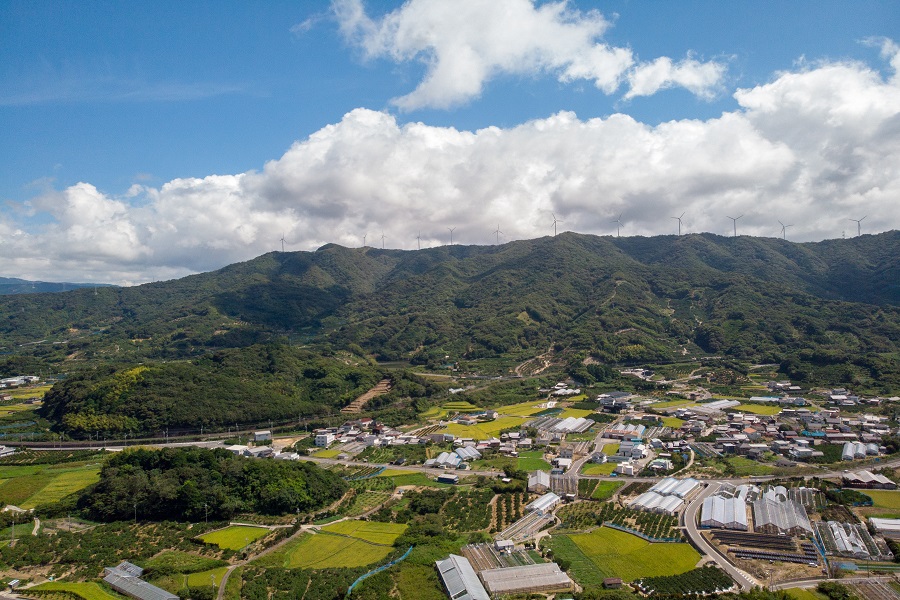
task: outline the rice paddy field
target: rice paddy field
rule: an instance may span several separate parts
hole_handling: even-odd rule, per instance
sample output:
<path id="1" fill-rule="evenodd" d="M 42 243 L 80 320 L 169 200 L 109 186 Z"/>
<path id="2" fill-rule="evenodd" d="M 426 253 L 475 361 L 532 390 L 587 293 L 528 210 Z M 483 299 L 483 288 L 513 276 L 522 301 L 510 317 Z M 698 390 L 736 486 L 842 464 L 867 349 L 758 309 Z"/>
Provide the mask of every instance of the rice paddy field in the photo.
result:
<path id="1" fill-rule="evenodd" d="M 826 600 L 825 596 L 816 592 L 814 588 L 789 588 L 784 591 L 795 600 Z"/>
<path id="2" fill-rule="evenodd" d="M 611 444 L 604 444 L 602 448 L 601 452 L 607 456 L 612 456 L 616 454 L 620 448 L 620 444 L 616 443 Z"/>
<path id="3" fill-rule="evenodd" d="M 565 408 L 562 413 L 557 417 L 562 418 L 566 418 L 570 417 L 577 418 L 586 417 L 586 416 L 594 413 L 594 411 L 583 409 L 569 408 Z"/>
<path id="4" fill-rule="evenodd" d="M 36 409 L 36 405 L 24 404 L 12 404 L 10 405 L 0 406 L 0 417 L 2 417 L 15 413 L 27 411 Z"/>
<path id="5" fill-rule="evenodd" d="M 393 551 L 392 547 L 372 544 L 361 539 L 323 533 L 303 536 L 297 543 L 292 544 L 287 554 L 284 567 L 290 568 L 314 569 L 359 567 L 383 561 Z"/>
<path id="6" fill-rule="evenodd" d="M 348 520 L 328 525 L 321 528 L 323 532 L 335 533 L 352 537 L 376 544 L 390 546 L 408 527 L 404 524 L 387 523 L 352 520 Z"/>
<path id="7" fill-rule="evenodd" d="M 551 467 L 549 463 L 543 458 L 543 452 L 539 450 L 535 451 L 520 452 L 517 461 L 517 466 L 518 470 L 528 471 L 541 470 L 549 470 Z"/>
<path id="8" fill-rule="evenodd" d="M 518 416 L 522 417 L 531 416 L 546 409 L 545 403 L 540 401 L 533 401 L 528 402 L 498 407 L 494 408 L 499 414 L 507 416 Z"/>
<path id="9" fill-rule="evenodd" d="M 580 581 L 584 577 L 599 577 L 601 584 L 604 577 L 619 577 L 628 582 L 644 577 L 674 575 L 686 572 L 694 568 L 700 559 L 700 554 L 687 543 L 652 544 L 636 536 L 606 527 L 601 527 L 590 533 L 555 536 L 553 540 L 554 554 L 569 561 L 574 575 L 582 584 L 591 582 Z"/>
<path id="10" fill-rule="evenodd" d="M 674 400 L 662 402 L 657 402 L 652 404 L 652 408 L 656 409 L 669 408 L 682 407 L 686 408 L 696 406 L 697 404 L 696 402 L 684 399 L 685 400 Z"/>
<path id="11" fill-rule="evenodd" d="M 315 452 L 312 456 L 323 458 L 336 458 L 341 452 L 341 450 L 337 448 L 331 448 L 329 449 L 325 449 Z"/>
<path id="12" fill-rule="evenodd" d="M 600 481 L 590 497 L 593 499 L 600 500 L 606 500 L 612 497 L 625 483 L 624 481 Z"/>
<path id="13" fill-rule="evenodd" d="M 269 533 L 269 529 L 263 527 L 241 526 L 231 526 L 199 536 L 199 539 L 206 543 L 218 546 L 223 549 L 240 550 L 250 543 L 264 536 Z"/>
<path id="14" fill-rule="evenodd" d="M 896 510 L 900 510 L 900 491 L 880 490 L 870 490 L 860 490 L 865 494 L 869 496 L 873 499 L 873 506 L 877 508 L 884 508 Z"/>
<path id="15" fill-rule="evenodd" d="M 73 594 L 85 600 L 122 600 L 124 596 L 107 591 L 97 583 L 93 582 L 68 582 L 56 581 L 41 584 L 30 589 L 34 590 L 66 592 Z"/>
<path id="16" fill-rule="evenodd" d="M 676 429 L 680 428 L 684 424 L 684 420 L 674 417 L 662 417 L 662 421 L 665 426 Z"/>
<path id="17" fill-rule="evenodd" d="M 89 463 L 71 463 L 54 465 L 0 466 L 0 505 L 10 504 L 22 508 L 33 508 L 39 504 L 56 501 L 70 494 L 78 491 L 99 480 L 100 463 L 95 462 Z"/>
<path id="18" fill-rule="evenodd" d="M 454 435 L 458 437 L 463 437 L 481 440 L 498 437 L 502 430 L 521 426 L 524 422 L 523 417 L 507 416 L 503 416 L 494 420 L 474 425 L 464 425 L 457 423 L 448 423 L 446 427 L 443 431 Z"/>

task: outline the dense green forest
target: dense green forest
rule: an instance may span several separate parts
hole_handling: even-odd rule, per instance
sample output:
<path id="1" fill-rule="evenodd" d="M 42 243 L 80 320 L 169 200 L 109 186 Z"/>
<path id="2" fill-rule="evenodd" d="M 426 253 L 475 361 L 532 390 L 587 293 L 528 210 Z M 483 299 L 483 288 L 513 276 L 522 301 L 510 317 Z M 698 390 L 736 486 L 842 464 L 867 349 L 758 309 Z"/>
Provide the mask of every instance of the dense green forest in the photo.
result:
<path id="1" fill-rule="evenodd" d="M 190 359 L 218 350 L 269 342 L 340 349 L 385 360 L 406 360 L 436 368 L 449 362 L 489 360 L 506 368 L 548 350 L 560 362 L 591 356 L 603 364 L 627 364 L 718 355 L 744 360 L 782 363 L 794 378 L 852 384 L 888 391 L 900 388 L 900 232 L 803 244 L 768 238 L 705 235 L 611 238 L 570 233 L 494 246 L 451 246 L 415 251 L 325 246 L 314 252 L 272 253 L 210 273 L 134 287 L 0 297 L 0 373 L 7 374 L 26 360 L 49 371 L 73 372 L 102 362 L 119 365 Z"/>
<path id="2" fill-rule="evenodd" d="M 269 344 L 217 351 L 189 361 L 155 362 L 124 368 L 104 366 L 78 373 L 55 385 L 46 395 L 40 414 L 58 425 L 60 430 L 79 438 L 98 431 L 112 434 L 158 432 L 166 428 L 221 429 L 234 424 L 247 424 L 331 415 L 366 391 L 382 378 L 382 374 L 363 360 L 345 354 L 339 357 L 324 357 L 309 351 L 282 345 Z"/>
<path id="3" fill-rule="evenodd" d="M 337 475 L 308 462 L 258 460 L 236 456 L 227 450 L 194 448 L 168 448 L 160 450 L 129 450 L 111 457 L 101 471 L 99 483 L 83 492 L 78 504 L 92 518 L 102 521 L 130 520 L 136 517 L 142 520 L 224 520 L 244 511 L 273 515 L 315 511 L 340 499 L 347 489 L 347 483 Z"/>

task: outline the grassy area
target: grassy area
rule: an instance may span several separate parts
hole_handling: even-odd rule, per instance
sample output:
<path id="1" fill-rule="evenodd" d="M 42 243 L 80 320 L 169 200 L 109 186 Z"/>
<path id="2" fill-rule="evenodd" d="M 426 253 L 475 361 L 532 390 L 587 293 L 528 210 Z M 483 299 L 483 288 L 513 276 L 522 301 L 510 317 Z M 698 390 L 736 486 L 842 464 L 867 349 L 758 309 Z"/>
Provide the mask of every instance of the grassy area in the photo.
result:
<path id="1" fill-rule="evenodd" d="M 582 553 L 591 560 L 604 577 L 620 577 L 627 582 L 643 577 L 674 575 L 694 569 L 701 556 L 687 543 L 669 544 L 652 544 L 636 536 L 607 527 L 603 527 L 586 534 L 577 534 L 569 536 Z"/>
<path id="2" fill-rule="evenodd" d="M 775 415 L 781 412 L 782 407 L 778 405 L 767 405 L 745 404 L 741 404 L 732 408 L 733 410 L 743 412 L 768 416 Z"/>
<path id="3" fill-rule="evenodd" d="M 655 409 L 669 408 L 680 407 L 692 407 L 697 405 L 697 403 L 693 401 L 687 400 L 672 400 L 670 401 L 653 403 L 651 406 Z"/>
<path id="4" fill-rule="evenodd" d="M 123 596 L 109 592 L 95 582 L 70 582 L 56 581 L 41 584 L 28 589 L 34 590 L 68 592 L 86 600 L 122 600 Z"/>
<path id="5" fill-rule="evenodd" d="M 878 490 L 870 490 L 860 490 L 865 494 L 873 498 L 873 506 L 877 508 L 885 508 L 889 509 L 900 510 L 900 491 Z"/>
<path id="6" fill-rule="evenodd" d="M 506 416 L 518 416 L 522 417 L 531 416 L 546 409 L 543 401 L 531 401 L 522 403 L 493 408 L 500 414 Z"/>
<path id="7" fill-rule="evenodd" d="M 214 585 L 210 582 L 215 581 L 215 587 L 219 586 L 224 575 L 227 570 L 227 567 L 221 567 L 209 570 L 190 574 L 185 576 L 187 586 L 196 587 Z"/>
<path id="8" fill-rule="evenodd" d="M 543 452 L 539 450 L 533 451 L 521 452 L 517 459 L 517 466 L 519 470 L 527 471 L 542 470 L 549 470 L 551 466 L 543 457 Z"/>
<path id="9" fill-rule="evenodd" d="M 600 481 L 590 497 L 597 500 L 606 500 L 613 496 L 614 493 L 619 489 L 624 486 L 625 482 L 623 481 Z"/>
<path id="10" fill-rule="evenodd" d="M 179 551 L 167 550 L 144 562 L 144 566 L 149 570 L 165 572 L 184 573 L 200 572 L 209 570 L 223 565 L 223 561 L 186 552 Z"/>
<path id="11" fill-rule="evenodd" d="M 735 474 L 740 477 L 771 475 L 776 470 L 773 466 L 764 464 L 754 460 L 742 457 L 731 457 L 726 460 L 735 470 Z"/>
<path id="12" fill-rule="evenodd" d="M 826 600 L 826 597 L 816 592 L 814 588 L 791 588 L 784 590 L 784 591 L 795 600 Z"/>
<path id="13" fill-rule="evenodd" d="M 69 495 L 99 481 L 100 465 L 94 465 L 79 469 L 63 472 L 56 476 L 40 490 L 21 504 L 21 508 L 29 509 L 41 504 L 56 502 Z"/>
<path id="14" fill-rule="evenodd" d="M 594 413 L 594 411 L 583 409 L 569 408 L 565 408 L 558 418 L 566 418 L 570 417 L 577 418 L 586 417 L 586 416 Z"/>
<path id="15" fill-rule="evenodd" d="M 586 475 L 609 475 L 615 471 L 616 463 L 610 463 L 597 464 L 591 463 L 585 463 L 581 470 L 581 474 Z"/>
<path id="16" fill-rule="evenodd" d="M 44 465 L 0 466 L 0 505 L 10 504 L 24 508 L 32 508 L 38 504 L 57 501 L 63 497 L 84 488 L 98 480 L 100 467 L 99 463 L 76 462 L 59 465 L 50 464 Z"/>
<path id="17" fill-rule="evenodd" d="M 392 545 L 397 538 L 407 529 L 407 525 L 400 524 L 375 522 L 352 520 L 354 521 L 343 521 L 322 527 L 322 531 L 341 534 L 359 539 L 376 544 L 385 545 Z"/>
<path id="18" fill-rule="evenodd" d="M 421 486 L 441 488 L 454 486 L 450 484 L 439 483 L 434 480 L 429 478 L 422 473 L 411 473 L 404 475 L 396 476 L 392 477 L 393 482 L 395 487 L 406 486 Z"/>
<path id="19" fill-rule="evenodd" d="M 342 452 L 337 448 L 331 448 L 320 450 L 312 454 L 312 456 L 323 458 L 336 458 Z"/>
<path id="20" fill-rule="evenodd" d="M 484 410 L 484 409 L 467 401 L 453 401 L 442 404 L 442 408 L 449 411 L 466 412 L 479 412 Z"/>
<path id="21" fill-rule="evenodd" d="M 46 392 L 51 389 L 52 385 L 40 385 L 42 386 L 27 387 L 10 389 L 3 392 L 9 395 L 14 399 L 40 397 L 42 399 Z"/>
<path id="22" fill-rule="evenodd" d="M 359 567 L 382 561 L 394 550 L 390 547 L 371 544 L 360 539 L 326 534 L 304 535 L 297 543 L 293 544 L 287 556 L 285 567 L 307 569 L 338 568 Z"/>
<path id="23" fill-rule="evenodd" d="M 10 405 L 0 406 L 0 417 L 7 416 L 14 413 L 22 412 L 31 410 L 35 410 L 37 408 L 35 405 L 27 404 L 14 404 Z"/>
<path id="24" fill-rule="evenodd" d="M 604 444 L 602 448 L 601 452 L 607 456 L 613 456 L 619 451 L 620 445 L 619 443 L 614 443 L 612 444 Z"/>
<path id="25" fill-rule="evenodd" d="M 684 420 L 674 417 L 662 417 L 662 421 L 664 425 L 671 428 L 676 429 L 680 428 L 683 424 Z"/>
<path id="26" fill-rule="evenodd" d="M 203 542 L 218 546 L 225 549 L 238 550 L 245 547 L 251 542 L 269 533 L 268 528 L 247 526 L 230 526 L 223 529 L 208 533 L 199 537 Z"/>

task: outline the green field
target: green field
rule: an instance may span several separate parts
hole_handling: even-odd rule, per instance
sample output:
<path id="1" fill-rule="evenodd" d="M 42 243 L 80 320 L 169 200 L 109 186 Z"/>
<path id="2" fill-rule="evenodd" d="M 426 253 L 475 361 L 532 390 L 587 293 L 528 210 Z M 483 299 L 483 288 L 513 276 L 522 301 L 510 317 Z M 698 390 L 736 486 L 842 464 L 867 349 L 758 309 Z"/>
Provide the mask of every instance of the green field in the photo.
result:
<path id="1" fill-rule="evenodd" d="M 610 475 L 615 471 L 616 463 L 611 463 L 607 462 L 602 464 L 588 463 L 584 464 L 581 470 L 581 474 L 586 475 Z"/>
<path id="2" fill-rule="evenodd" d="M 568 536 L 586 558 L 592 562 L 603 577 L 620 577 L 627 582 L 644 577 L 674 575 L 694 569 L 701 556 L 687 543 L 652 544 L 636 536 L 607 527 L 601 527 L 590 533 L 572 535 Z"/>
<path id="3" fill-rule="evenodd" d="M 607 456 L 612 456 L 616 454 L 619 450 L 621 444 L 615 443 L 610 444 L 604 444 L 602 448 L 601 452 Z"/>
<path id="4" fill-rule="evenodd" d="M 586 416 L 594 413 L 594 411 L 583 409 L 570 408 L 566 408 L 557 418 L 566 418 L 570 417 L 577 418 L 586 417 Z"/>
<path id="5" fill-rule="evenodd" d="M 69 495 L 99 481 L 100 466 L 96 465 L 80 469 L 63 472 L 56 476 L 44 487 L 21 504 L 21 508 L 29 509 L 41 504 L 56 502 Z"/>
<path id="6" fill-rule="evenodd" d="M 390 546 L 407 529 L 407 525 L 401 524 L 374 522 L 354 520 L 348 520 L 321 527 L 322 531 L 340 534 L 356 538 L 376 544 Z"/>
<path id="7" fill-rule="evenodd" d="M 363 566 L 382 561 L 392 552 L 393 548 L 369 543 L 359 539 L 327 534 L 305 535 L 298 543 L 293 544 L 287 556 L 286 568 L 313 568 L 317 569 L 328 568 L 346 568 Z"/>
<path id="8" fill-rule="evenodd" d="M 591 498 L 598 500 L 606 500 L 612 496 L 619 489 L 624 486 L 625 482 L 623 481 L 600 481 L 592 494 Z"/>
<path id="9" fill-rule="evenodd" d="M 107 591 L 97 583 L 91 582 L 84 583 L 56 581 L 44 583 L 28 589 L 33 590 L 68 592 L 86 600 L 122 600 L 124 596 L 113 593 Z"/>
<path id="10" fill-rule="evenodd" d="M 741 404 L 732 408 L 733 410 L 743 412 L 768 416 L 775 415 L 781 412 L 782 407 L 776 404 L 774 405 Z"/>
<path id="11" fill-rule="evenodd" d="M 10 405 L 0 406 L 0 417 L 7 416 L 14 413 L 22 412 L 30 410 L 34 410 L 38 407 L 36 405 L 26 404 L 14 404 Z"/>
<path id="12" fill-rule="evenodd" d="M 873 506 L 877 508 L 885 508 L 889 509 L 900 510 L 900 491 L 880 490 L 867 490 L 861 490 L 862 493 L 871 497 L 873 501 Z"/>
<path id="13" fill-rule="evenodd" d="M 539 450 L 534 451 L 520 452 L 517 461 L 517 465 L 518 469 L 523 471 L 548 470 L 552 467 L 543 457 L 543 452 Z"/>
<path id="14" fill-rule="evenodd" d="M 528 402 L 498 407 L 494 408 L 499 414 L 507 416 L 519 416 L 523 417 L 533 415 L 546 409 L 540 406 L 544 403 L 540 401 L 533 401 Z"/>
<path id="15" fill-rule="evenodd" d="M 771 475 L 775 469 L 773 466 L 764 464 L 752 459 L 741 457 L 732 457 L 727 459 L 727 462 L 734 467 L 736 475 L 740 477 L 753 476 L 758 476 Z"/>
<path id="16" fill-rule="evenodd" d="M 826 597 L 816 592 L 814 588 L 788 588 L 790 589 L 783 590 L 789 595 L 796 600 L 826 600 Z"/>
<path id="17" fill-rule="evenodd" d="M 188 574 L 185 577 L 187 586 L 196 587 L 214 585 L 210 582 L 214 579 L 216 587 L 219 586 L 226 571 L 227 571 L 227 567 L 221 567 L 211 570 Z"/>
<path id="18" fill-rule="evenodd" d="M 441 407 L 444 409 L 449 411 L 468 412 L 478 412 L 484 410 L 484 409 L 473 404 L 467 401 L 454 401 L 445 403 Z"/>
<path id="19" fill-rule="evenodd" d="M 207 544 L 216 545 L 224 549 L 239 550 L 255 540 L 264 536 L 269 533 L 268 528 L 247 526 L 230 526 L 198 537 Z"/>
<path id="20" fill-rule="evenodd" d="M 581 475 L 609 475 L 616 470 L 616 463 L 604 463 L 600 465 L 593 463 L 585 463 L 581 468 Z"/>
<path id="21" fill-rule="evenodd" d="M 446 487 L 452 487 L 454 484 L 449 484 L 439 483 L 434 480 L 429 478 L 424 473 L 412 473 L 408 474 L 391 477 L 395 487 L 408 486 L 420 486 L 441 488 Z"/>
<path id="22" fill-rule="evenodd" d="M 6 466 L 0 467 L 0 505 L 10 504 L 24 508 L 32 508 L 38 504 L 57 501 L 63 497 L 84 488 L 98 480 L 100 467 L 99 463 L 69 463 L 64 465 L 44 465 Z"/>
<path id="23" fill-rule="evenodd" d="M 482 440 L 494 437 L 498 437 L 502 430 L 521 426 L 524 422 L 524 418 L 512 416 L 503 416 L 494 420 L 474 425 L 464 425 L 457 423 L 447 423 L 445 431 L 454 435 L 454 436 Z"/>
<path id="24" fill-rule="evenodd" d="M 671 428 L 676 429 L 680 428 L 683 424 L 684 420 L 674 417 L 662 417 L 662 421 L 664 425 Z"/>
<path id="25" fill-rule="evenodd" d="M 342 451 L 334 447 L 329 449 L 325 449 L 314 452 L 312 455 L 313 456 L 321 458 L 336 458 Z"/>
<path id="26" fill-rule="evenodd" d="M 688 400 L 673 400 L 671 401 L 661 402 L 657 402 L 652 404 L 652 408 L 657 409 L 667 408 L 682 407 L 690 407 L 698 405 L 696 402 Z"/>

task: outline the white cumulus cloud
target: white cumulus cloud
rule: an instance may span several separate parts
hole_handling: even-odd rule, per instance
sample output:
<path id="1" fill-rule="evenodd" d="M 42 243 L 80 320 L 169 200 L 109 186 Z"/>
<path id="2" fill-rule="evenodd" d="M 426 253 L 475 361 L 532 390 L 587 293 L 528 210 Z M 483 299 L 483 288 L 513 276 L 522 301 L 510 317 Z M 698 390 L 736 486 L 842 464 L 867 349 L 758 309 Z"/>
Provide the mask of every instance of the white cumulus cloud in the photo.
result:
<path id="1" fill-rule="evenodd" d="M 400 122 L 391 114 L 359 108 L 301 141 L 256 172 L 173 180 L 157 188 L 137 184 L 116 197 L 85 182 L 31 199 L 28 206 L 0 215 L 0 261 L 12 273 L 31 278 L 131 282 L 172 277 L 215 268 L 280 248 L 283 233 L 287 250 L 310 250 L 330 242 L 359 247 L 365 235 L 370 246 L 394 248 L 416 249 L 419 234 L 423 248 L 447 243 L 451 226 L 456 244 L 494 244 L 498 224 L 504 241 L 552 234 L 552 214 L 562 221 L 559 229 L 604 235 L 616 234 L 614 220 L 622 213 L 622 235 L 674 234 L 678 225 L 670 217 L 684 214 L 682 232 L 733 233 L 729 216 L 744 215 L 737 224 L 739 234 L 774 237 L 782 234 L 778 221 L 792 225 L 787 238 L 802 241 L 854 234 L 857 226 L 848 219 L 866 216 L 862 233 L 898 228 L 900 216 L 900 80 L 859 62 L 830 62 L 777 74 L 770 82 L 735 92 L 739 108 L 713 119 L 672 121 L 652 126 L 624 114 L 585 120 L 568 111 L 508 128 L 490 127 L 475 131 Z M 884 43 L 885 62 L 896 66 L 900 49 Z M 665 85 L 666 73 L 646 85 Z"/>
<path id="2" fill-rule="evenodd" d="M 561 82 L 588 80 L 606 94 L 613 94 L 626 80 L 630 87 L 627 98 L 652 94 L 669 87 L 681 86 L 702 97 L 712 97 L 725 73 L 725 65 L 688 58 L 676 63 L 666 56 L 647 63 L 639 63 L 630 49 L 611 46 L 601 41 L 610 24 L 597 10 L 581 11 L 573 8 L 565 1 L 545 3 L 537 6 L 530 0 L 457 0 L 450 2 L 439 0 L 411 0 L 379 19 L 369 18 L 361 0 L 335 0 L 333 7 L 343 34 L 370 58 L 387 57 L 397 62 L 420 61 L 426 65 L 425 77 L 411 93 L 392 100 L 401 110 L 413 110 L 425 107 L 447 108 L 464 103 L 480 95 L 486 83 L 498 75 L 509 74 L 524 76 L 552 74 Z"/>

